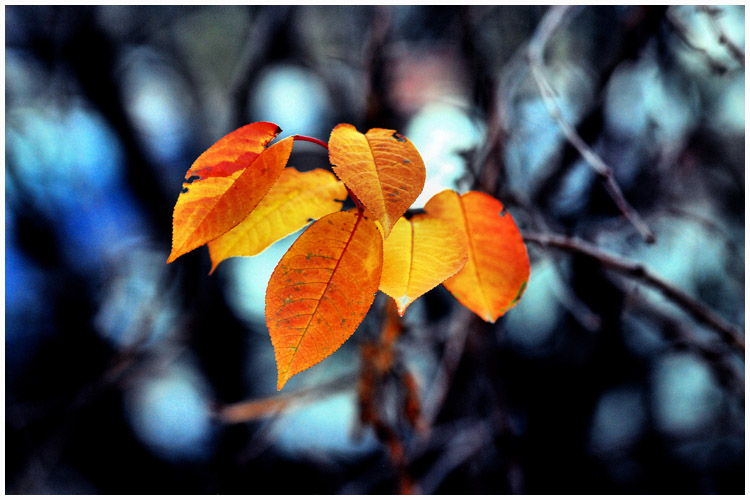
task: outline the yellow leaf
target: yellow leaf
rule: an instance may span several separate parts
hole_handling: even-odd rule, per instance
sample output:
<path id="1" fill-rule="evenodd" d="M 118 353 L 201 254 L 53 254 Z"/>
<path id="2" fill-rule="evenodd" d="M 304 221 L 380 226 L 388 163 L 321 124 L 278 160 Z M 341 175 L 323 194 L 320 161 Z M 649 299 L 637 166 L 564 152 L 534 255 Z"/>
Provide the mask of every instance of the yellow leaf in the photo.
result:
<path id="1" fill-rule="evenodd" d="M 212 263 L 212 273 L 221 261 L 233 256 L 252 256 L 259 253 L 278 240 L 302 228 L 310 222 L 333 212 L 340 210 L 347 195 L 345 186 L 330 172 L 320 169 L 302 173 L 291 167 L 283 170 L 279 179 L 257 206 L 242 222 L 226 233 L 208 244 Z"/>
<path id="2" fill-rule="evenodd" d="M 408 306 L 416 299 L 459 271 L 467 263 L 468 256 L 466 236 L 462 230 L 443 220 L 421 214 L 414 216 L 410 221 L 402 216 L 394 226 L 389 236 L 384 243 L 384 262 L 379 289 L 394 299 L 398 307 L 398 312 L 401 317 Z"/>

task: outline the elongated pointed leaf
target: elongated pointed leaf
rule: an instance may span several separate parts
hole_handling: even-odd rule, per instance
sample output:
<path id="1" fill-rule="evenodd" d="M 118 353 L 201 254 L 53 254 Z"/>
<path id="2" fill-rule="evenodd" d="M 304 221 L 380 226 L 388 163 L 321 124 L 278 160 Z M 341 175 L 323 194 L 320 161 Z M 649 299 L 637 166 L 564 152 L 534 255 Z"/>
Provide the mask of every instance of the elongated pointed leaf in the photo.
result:
<path id="1" fill-rule="evenodd" d="M 425 170 L 424 163 L 416 148 L 408 139 L 398 134 L 394 130 L 380 129 L 371 129 L 365 134 L 360 133 L 350 124 L 340 124 L 332 131 L 329 142 L 329 156 L 335 173 L 341 179 L 364 206 L 366 210 L 365 215 L 381 223 L 386 238 L 400 216 L 407 210 L 423 189 L 425 178 Z"/>
<path id="2" fill-rule="evenodd" d="M 502 203 L 490 196 L 479 192 L 470 192 L 460 196 L 452 190 L 446 190 L 436 195 L 428 201 L 424 208 L 428 215 L 445 219 L 464 231 L 468 242 L 469 257 L 463 269 L 444 282 L 445 287 L 465 306 L 488 322 L 493 322 L 518 302 L 525 288 L 530 270 L 527 252 L 520 233 L 510 214 L 504 211 Z"/>
<path id="3" fill-rule="evenodd" d="M 402 216 L 394 226 L 389 237 L 384 242 L 384 262 L 379 289 L 394 299 L 398 308 L 398 313 L 401 317 L 410 303 L 459 271 L 468 260 L 468 247 L 465 234 L 450 223 L 443 220 L 425 215 L 416 215 L 409 221 Z"/>
<path id="4" fill-rule="evenodd" d="M 198 157 L 186 174 L 183 188 L 175 206 L 173 217 L 173 234 L 172 251 L 167 261 L 172 262 L 178 257 L 224 234 L 242 221 L 255 207 L 278 179 L 289 158 L 294 139 L 290 137 L 266 149 L 267 144 L 281 131 L 278 126 L 264 121 L 244 126 L 221 139 Z"/>
<path id="5" fill-rule="evenodd" d="M 212 264 L 211 273 L 222 260 L 235 256 L 251 256 L 256 255 L 275 242 L 302 228 L 310 222 L 333 212 L 340 210 L 347 195 L 345 186 L 330 172 L 320 169 L 302 173 L 293 168 L 285 168 L 277 182 L 249 215 L 242 222 L 220 237 L 208 243 Z"/>
<path id="6" fill-rule="evenodd" d="M 315 222 L 299 237 L 282 258 L 270 278 L 266 294 L 266 319 L 275 353 L 278 371 L 279 391 L 292 376 L 316 364 L 338 349 L 354 332 L 371 306 L 378 288 L 382 267 L 382 236 L 373 222 L 359 215 L 346 212 L 337 212 L 326 216 Z"/>

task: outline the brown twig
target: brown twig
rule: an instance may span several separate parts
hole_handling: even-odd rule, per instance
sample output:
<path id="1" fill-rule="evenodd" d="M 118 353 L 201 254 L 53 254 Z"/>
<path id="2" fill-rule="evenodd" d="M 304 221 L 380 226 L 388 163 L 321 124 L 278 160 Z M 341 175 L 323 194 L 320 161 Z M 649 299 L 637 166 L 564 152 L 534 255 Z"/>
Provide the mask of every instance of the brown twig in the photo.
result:
<path id="1" fill-rule="evenodd" d="M 745 68 L 745 56 L 744 51 L 727 36 L 725 31 L 718 22 L 717 17 L 723 12 L 720 8 L 705 6 L 697 7 L 700 12 L 704 12 L 707 16 L 711 25 L 719 38 L 718 40 L 720 44 L 726 47 L 731 56 L 738 62 L 743 69 Z"/>
<path id="2" fill-rule="evenodd" d="M 691 353 L 702 359 L 713 373 L 719 385 L 725 388 L 744 402 L 745 394 L 744 376 L 742 371 L 736 364 L 731 352 L 723 343 L 719 345 L 715 342 L 707 342 L 699 338 L 690 328 L 666 315 L 660 314 L 655 305 L 646 300 L 639 294 L 633 294 L 626 303 L 632 314 L 648 320 L 650 316 L 654 317 L 652 321 L 660 321 L 660 329 L 664 337 L 670 344 L 670 349 L 680 350 Z"/>
<path id="3" fill-rule="evenodd" d="M 745 348 L 743 332 L 733 325 L 724 320 L 703 303 L 697 300 L 651 273 L 641 264 L 603 250 L 578 238 L 552 234 L 524 233 L 524 240 L 538 244 L 544 247 L 552 247 L 586 256 L 596 260 L 606 267 L 638 280 L 656 289 L 688 313 L 695 319 L 714 329 L 726 343 L 738 349 L 744 354 Z"/>
<path id="4" fill-rule="evenodd" d="M 667 10 L 665 18 L 667 22 L 673 29 L 673 31 L 682 42 L 693 51 L 697 52 L 703 56 L 709 66 L 721 75 L 727 72 L 727 68 L 725 64 L 713 58 L 706 49 L 695 44 L 689 37 L 687 28 L 678 17 L 674 13 L 674 9 L 671 7 Z"/>
<path id="5" fill-rule="evenodd" d="M 299 404 L 309 398 L 323 394 L 335 393 L 354 387 L 353 382 L 356 378 L 351 374 L 347 374 L 320 385 L 303 388 L 281 395 L 262 398 L 221 406 L 215 411 L 215 416 L 224 423 L 236 423 L 247 422 L 273 415 L 284 410 L 293 404 Z"/>
<path id="6" fill-rule="evenodd" d="M 614 179 L 612 168 L 583 140 L 572 125 L 565 120 L 555 98 L 556 93 L 545 75 L 543 59 L 544 50 L 550 38 L 563 24 L 567 16 L 572 10 L 572 6 L 554 6 L 549 9 L 536 31 L 529 44 L 527 55 L 531 72 L 545 104 L 551 116 L 558 124 L 566 138 L 603 180 L 605 187 L 620 211 L 631 223 L 647 243 L 655 242 L 655 235 L 639 215 L 625 199 L 621 189 Z"/>

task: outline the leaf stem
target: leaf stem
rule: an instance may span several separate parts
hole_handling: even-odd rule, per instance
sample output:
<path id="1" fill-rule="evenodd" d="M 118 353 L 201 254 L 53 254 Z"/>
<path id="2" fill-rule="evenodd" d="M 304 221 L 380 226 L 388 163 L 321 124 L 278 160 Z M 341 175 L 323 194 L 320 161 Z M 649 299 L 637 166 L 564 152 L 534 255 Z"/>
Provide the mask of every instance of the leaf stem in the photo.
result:
<path id="1" fill-rule="evenodd" d="M 319 139 L 307 136 L 299 135 L 294 135 L 294 140 L 299 140 L 309 142 L 316 144 L 317 144 L 328 149 L 328 144 Z"/>
<path id="2" fill-rule="evenodd" d="M 307 136 L 299 135 L 294 135 L 294 140 L 298 140 L 310 142 L 319 145 L 328 149 L 328 144 L 319 139 Z M 361 215 L 364 211 L 364 207 L 355 195 L 351 191 L 348 186 L 346 186 L 347 192 L 357 208 Z"/>

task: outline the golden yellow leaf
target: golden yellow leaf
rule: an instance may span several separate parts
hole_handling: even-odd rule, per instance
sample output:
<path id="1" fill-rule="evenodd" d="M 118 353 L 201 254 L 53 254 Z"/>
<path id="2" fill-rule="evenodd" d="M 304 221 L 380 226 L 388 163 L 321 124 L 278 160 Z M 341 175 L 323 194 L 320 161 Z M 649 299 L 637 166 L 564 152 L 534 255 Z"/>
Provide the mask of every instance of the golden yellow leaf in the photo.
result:
<path id="1" fill-rule="evenodd" d="M 450 223 L 440 219 L 421 214 L 414 216 L 410 221 L 402 216 L 394 226 L 389 236 L 384 243 L 383 271 L 381 276 L 380 289 L 396 301 L 399 315 L 403 316 L 406 309 L 413 301 L 459 271 L 466 264 L 468 257 L 466 236 L 461 230 Z"/>
<path id="2" fill-rule="evenodd" d="M 310 222 L 333 212 L 340 210 L 347 195 L 345 186 L 330 172 L 320 169 L 307 172 L 300 172 L 290 167 L 283 170 L 279 179 L 257 206 L 242 222 L 226 233 L 208 244 L 212 263 L 211 273 L 225 259 L 236 256 L 252 256 L 261 252 L 273 243 L 302 228 Z"/>

